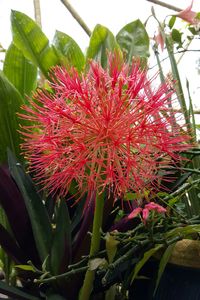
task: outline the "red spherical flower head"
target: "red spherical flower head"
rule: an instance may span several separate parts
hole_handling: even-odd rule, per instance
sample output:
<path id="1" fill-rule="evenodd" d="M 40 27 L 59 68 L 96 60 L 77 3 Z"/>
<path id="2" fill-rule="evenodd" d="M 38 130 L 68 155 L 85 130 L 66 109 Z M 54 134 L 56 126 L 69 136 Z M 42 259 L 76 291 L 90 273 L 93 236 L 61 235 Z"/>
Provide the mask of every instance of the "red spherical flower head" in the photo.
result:
<path id="1" fill-rule="evenodd" d="M 34 96 L 29 106 L 23 108 L 25 112 L 21 114 L 21 118 L 30 120 L 34 125 L 23 127 L 22 131 L 24 138 L 23 148 L 30 162 L 30 167 L 36 174 L 37 179 L 51 192 L 65 196 L 74 179 L 82 193 L 93 191 L 100 193 L 106 189 L 113 193 L 115 197 L 121 196 L 128 191 L 140 192 L 155 183 L 164 174 L 160 170 L 169 163 L 170 159 L 179 160 L 178 152 L 189 148 L 188 142 L 189 138 L 184 130 L 184 126 L 174 122 L 175 115 L 171 110 L 169 114 L 169 102 L 173 93 L 166 84 L 156 88 L 152 87 L 154 79 L 149 79 L 146 70 L 140 68 L 139 62 L 134 62 L 129 66 L 119 61 L 117 55 L 111 55 L 107 69 L 103 69 L 97 62 L 91 62 L 87 72 L 79 75 L 74 68 L 67 70 L 63 67 L 56 67 L 53 71 L 51 87 L 53 92 L 39 90 Z"/>

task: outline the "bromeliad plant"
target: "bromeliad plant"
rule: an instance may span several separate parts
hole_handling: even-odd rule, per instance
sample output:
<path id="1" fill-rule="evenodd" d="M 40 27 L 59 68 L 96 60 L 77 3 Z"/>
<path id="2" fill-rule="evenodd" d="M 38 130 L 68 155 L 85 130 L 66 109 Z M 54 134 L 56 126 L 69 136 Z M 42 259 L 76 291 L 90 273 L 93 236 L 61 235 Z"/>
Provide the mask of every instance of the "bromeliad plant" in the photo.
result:
<path id="1" fill-rule="evenodd" d="M 189 218 L 182 209 L 178 201 L 193 186 L 198 187 L 200 180 L 196 178 L 190 182 L 192 173 L 199 174 L 199 170 L 191 168 L 191 159 L 199 154 L 198 150 L 191 149 L 195 146 L 192 128 L 187 110 L 182 114 L 173 109 L 176 102 L 177 81 L 158 84 L 158 76 L 149 77 L 146 61 L 148 54 L 149 40 L 145 28 L 138 20 L 123 27 L 115 38 L 107 28 L 97 25 L 91 37 L 86 59 L 77 44 L 65 34 L 57 32 L 54 41 L 54 46 L 48 45 L 47 39 L 36 24 L 28 17 L 18 12 L 12 12 L 13 45 L 9 48 L 4 65 L 4 72 L 13 84 L 6 79 L 5 75 L 1 75 L 1 89 L 4 93 L 7 104 L 4 109 L 2 128 L 3 145 L 9 146 L 34 179 L 35 184 L 9 151 L 9 172 L 2 169 L 0 175 L 2 179 L 0 200 L 10 226 L 0 227 L 2 234 L 0 238 L 1 245 L 14 261 L 21 288 L 9 288 L 2 283 L 0 288 L 5 294 L 22 299 L 75 299 L 86 300 L 100 295 L 100 299 L 109 298 L 111 294 L 120 298 L 125 297 L 130 286 L 142 267 L 151 256 L 161 249 L 165 249 L 184 237 L 197 238 L 199 218 Z M 15 61 L 29 69 L 29 76 L 16 81 L 10 69 L 18 67 L 8 59 L 14 54 L 21 58 Z M 23 98 L 35 87 L 36 65 L 47 78 L 44 88 L 38 89 L 30 97 Z M 19 141 L 23 138 L 22 148 L 25 160 L 19 154 Z M 38 40 L 32 41 L 32 29 L 37 33 Z M 1 154 L 1 160 L 5 161 L 5 146 Z M 18 99 L 11 107 L 8 99 Z M 22 89 L 25 80 L 27 80 L 27 90 Z M 17 198 L 20 209 L 15 210 Z M 10 135 L 6 136 L 8 123 Z M 21 220 L 16 228 L 16 218 Z M 23 238 L 19 233 L 25 228 Z M 87 232 L 91 232 L 91 241 Z M 20 119 L 21 126 L 17 127 Z"/>

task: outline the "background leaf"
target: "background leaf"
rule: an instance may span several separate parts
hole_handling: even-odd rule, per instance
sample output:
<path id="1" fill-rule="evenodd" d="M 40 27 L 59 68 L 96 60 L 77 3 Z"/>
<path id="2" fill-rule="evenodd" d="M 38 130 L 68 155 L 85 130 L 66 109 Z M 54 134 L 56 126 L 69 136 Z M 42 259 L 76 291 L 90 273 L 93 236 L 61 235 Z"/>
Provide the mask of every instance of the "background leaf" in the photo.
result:
<path id="1" fill-rule="evenodd" d="M 6 54 L 4 62 L 3 71 L 6 76 L 9 80 L 11 82 L 24 98 L 26 97 L 24 96 L 30 95 L 32 91 L 36 88 L 37 80 L 37 67 L 33 65 L 30 61 L 25 58 L 21 50 L 20 50 L 12 43 L 6 52 Z"/>
<path id="2" fill-rule="evenodd" d="M 149 259 L 152 255 L 154 255 L 157 251 L 163 247 L 163 245 L 161 244 L 157 244 L 159 245 L 155 245 L 155 247 L 145 252 L 143 258 L 140 260 L 139 261 L 136 265 L 134 269 L 134 272 L 132 277 L 131 282 L 132 283 L 138 274 L 141 269 L 144 265 Z"/>
<path id="3" fill-rule="evenodd" d="M 176 20 L 176 16 L 172 16 L 169 21 L 169 25 L 168 23 L 170 29 L 172 29 L 174 25 Z"/>
<path id="4" fill-rule="evenodd" d="M 99 61 L 104 69 L 107 65 L 107 55 L 109 51 L 120 50 L 119 45 L 118 45 L 114 36 L 111 31 L 105 27 L 101 25 L 97 24 L 91 36 L 89 45 L 86 56 L 87 60 L 89 59 L 93 59 Z"/>
<path id="5" fill-rule="evenodd" d="M 22 51 L 24 56 L 30 60 L 37 66 L 38 66 L 44 75 L 48 78 L 48 72 L 51 67 L 60 63 L 59 59 L 53 47 L 49 45 L 49 41 L 38 25 L 29 17 L 23 13 L 16 11 L 12 11 L 11 16 L 11 21 L 13 37 L 13 41 L 16 46 Z"/>
<path id="6" fill-rule="evenodd" d="M 58 208 L 56 220 L 56 228 L 54 233 L 54 237 L 52 242 L 51 257 L 51 269 L 53 273 L 54 274 L 58 274 L 66 271 L 67 265 L 70 264 L 71 260 L 71 224 L 68 209 L 64 199 L 61 199 L 58 204 Z"/>
<path id="7" fill-rule="evenodd" d="M 172 39 L 179 44 L 182 44 L 182 35 L 177 29 L 173 29 L 172 32 Z"/>
<path id="8" fill-rule="evenodd" d="M 52 239 L 51 224 L 46 209 L 33 184 L 30 177 L 26 174 L 22 167 L 15 159 L 10 151 L 8 153 L 8 158 L 9 166 L 11 174 L 17 185 L 23 197 L 30 219 L 34 236 L 36 242 L 36 246 L 42 262 L 49 256 L 50 252 L 51 245 Z"/>
<path id="9" fill-rule="evenodd" d="M 37 300 L 42 299 L 34 296 L 32 296 L 32 295 L 14 287 L 10 286 L 5 283 L 1 281 L 0 282 L 0 291 L 4 294 L 12 297 L 12 299 L 16 299 L 21 300 L 19 299 L 26 300 Z"/>
<path id="10" fill-rule="evenodd" d="M 22 97 L 15 87 L 12 85 L 2 72 L 0 72 L 0 129 L 1 127 L 0 134 L 0 162 L 4 162 L 7 161 L 7 157 L 6 148 L 10 148 L 16 157 L 20 158 L 20 151 L 19 147 L 20 141 L 20 135 L 17 130 L 19 129 L 19 120 L 16 114 L 19 110 L 24 101 Z"/>
<path id="11" fill-rule="evenodd" d="M 149 39 L 148 35 L 144 26 L 140 20 L 136 20 L 136 21 L 130 23 L 123 27 L 119 32 L 116 37 L 117 41 L 120 46 L 122 51 L 125 52 L 125 57 L 128 63 L 131 63 L 132 59 L 133 56 L 138 57 L 142 57 L 147 58 L 149 55 Z"/>
<path id="12" fill-rule="evenodd" d="M 161 278 L 167 264 L 169 260 L 175 245 L 176 244 L 172 244 L 170 245 L 169 245 L 162 256 L 160 260 L 158 272 L 154 294 L 155 295 L 157 289 Z"/>
<path id="13" fill-rule="evenodd" d="M 23 260 L 25 261 L 30 260 L 37 265 L 39 260 L 37 253 L 36 247 L 33 236 L 32 230 L 28 213 L 25 205 L 24 200 L 16 184 L 12 178 L 7 168 L 3 167 L 0 167 L 0 203 L 6 215 L 9 224 L 10 230 L 12 233 L 12 237 L 15 238 L 16 243 L 20 248 L 23 254 Z M 0 216 L 0 221 L 2 221 L 2 216 Z"/>
<path id="14" fill-rule="evenodd" d="M 83 69 L 85 62 L 85 58 L 83 53 L 78 45 L 71 37 L 64 33 L 59 31 L 56 31 L 53 42 L 61 61 L 64 65 L 68 65 L 76 67 L 79 72 Z"/>

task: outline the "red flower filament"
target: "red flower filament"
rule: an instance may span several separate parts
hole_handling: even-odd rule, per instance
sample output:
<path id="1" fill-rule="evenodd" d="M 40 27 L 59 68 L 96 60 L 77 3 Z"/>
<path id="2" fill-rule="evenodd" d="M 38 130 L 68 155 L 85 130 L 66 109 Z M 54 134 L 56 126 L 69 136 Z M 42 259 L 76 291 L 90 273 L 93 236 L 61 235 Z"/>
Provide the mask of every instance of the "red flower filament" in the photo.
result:
<path id="1" fill-rule="evenodd" d="M 140 191 L 157 181 L 163 174 L 160 170 L 172 159 L 179 159 L 178 151 L 186 150 L 190 147 L 187 143 L 189 138 L 185 133 L 182 126 L 173 123 L 175 115 L 171 110 L 169 114 L 169 102 L 173 92 L 165 85 L 160 86 L 156 89 L 151 87 L 153 79 L 149 81 L 146 70 L 140 70 L 139 64 L 135 62 L 129 67 L 124 63 L 119 66 L 116 57 L 112 57 L 105 71 L 98 63 L 92 62 L 86 74 L 79 75 L 75 69 L 67 70 L 61 67 L 57 67 L 53 70 L 52 83 L 50 83 L 53 93 L 40 89 L 34 96 L 30 106 L 23 107 L 25 112 L 21 114 L 21 118 L 30 120 L 34 125 L 22 127 L 22 132 L 24 139 L 23 148 L 30 162 L 31 169 L 35 171 L 37 179 L 51 192 L 57 192 L 61 195 L 66 195 L 73 180 L 75 180 L 81 192 L 96 190 L 99 194 L 106 188 L 113 191 L 116 196 L 120 196 L 129 191 Z"/>

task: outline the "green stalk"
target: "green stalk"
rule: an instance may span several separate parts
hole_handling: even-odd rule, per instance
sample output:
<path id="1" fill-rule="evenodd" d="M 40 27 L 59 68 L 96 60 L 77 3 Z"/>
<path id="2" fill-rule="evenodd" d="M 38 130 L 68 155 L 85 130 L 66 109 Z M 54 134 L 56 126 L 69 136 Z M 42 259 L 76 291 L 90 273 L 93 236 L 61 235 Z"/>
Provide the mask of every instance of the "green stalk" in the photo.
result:
<path id="1" fill-rule="evenodd" d="M 99 251 L 101 234 L 101 229 L 103 217 L 104 199 L 104 193 L 99 194 L 101 195 L 97 194 L 96 197 L 95 210 L 94 217 L 92 235 L 90 250 L 90 257 L 93 256 Z M 93 283 L 95 275 L 95 271 L 92 271 L 88 269 L 85 276 L 84 282 L 82 288 L 80 292 L 79 300 L 89 300 L 93 287 Z"/>
<path id="2" fill-rule="evenodd" d="M 193 141 L 195 142 L 197 140 L 196 131 L 196 125 L 194 112 L 192 100 L 190 92 L 189 83 L 189 82 L 186 78 L 186 86 L 188 94 L 189 100 L 189 116 L 190 114 L 192 119 L 192 123 L 193 133 L 192 131 L 193 137 Z"/>
<path id="3" fill-rule="evenodd" d="M 181 82 L 177 65 L 173 50 L 173 46 L 168 36 L 167 38 L 166 36 L 165 41 L 166 47 L 169 57 L 172 71 L 173 77 L 176 81 L 176 93 L 178 97 L 179 102 L 184 115 L 185 120 L 187 127 L 189 135 L 190 134 L 192 133 L 192 129 L 190 121 L 190 116 L 189 116 L 186 103 Z"/>

